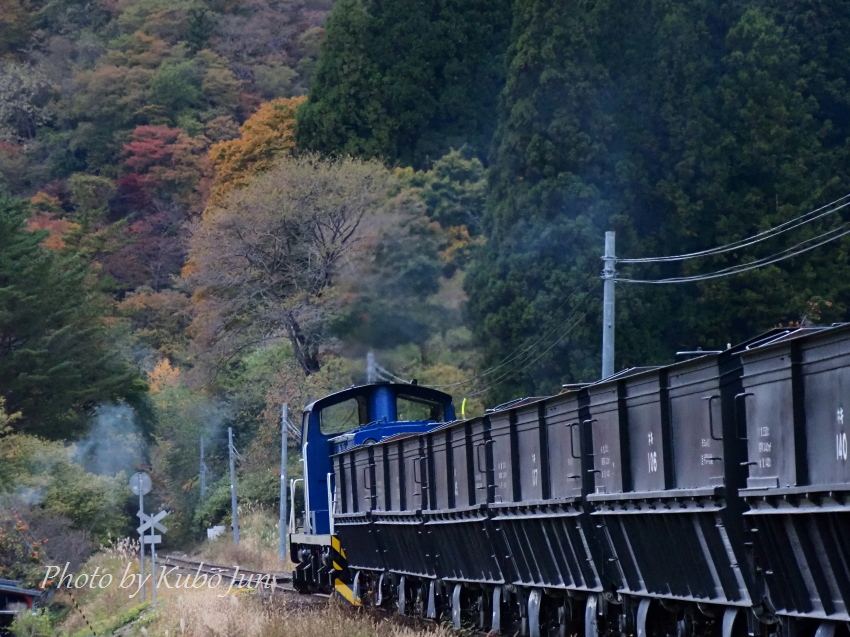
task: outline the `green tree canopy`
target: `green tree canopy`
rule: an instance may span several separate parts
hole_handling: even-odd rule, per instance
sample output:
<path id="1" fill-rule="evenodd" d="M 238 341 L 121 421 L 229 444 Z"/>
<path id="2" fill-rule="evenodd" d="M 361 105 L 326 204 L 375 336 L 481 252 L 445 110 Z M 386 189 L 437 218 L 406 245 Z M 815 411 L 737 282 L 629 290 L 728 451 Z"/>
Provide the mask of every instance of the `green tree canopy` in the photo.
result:
<path id="1" fill-rule="evenodd" d="M 366 157 L 382 157 L 394 162 L 423 168 L 455 147 L 470 143 L 480 155 L 486 155 L 495 120 L 497 96 L 504 78 L 503 57 L 510 25 L 510 0 L 340 0 L 328 16 L 326 35 L 308 102 L 299 110 L 298 133 L 299 146 L 329 154 L 351 154 Z"/>
<path id="2" fill-rule="evenodd" d="M 91 285 L 92 274 L 89 266 L 72 252 L 58 253 L 39 245 L 46 235 L 44 231 L 30 232 L 26 227 L 27 206 L 22 202 L 0 193 L 0 392 L 6 400 L 6 407 L 10 413 L 21 412 L 21 418 L 12 423 L 12 428 L 53 438 L 72 436 L 81 430 L 83 413 L 97 403 L 124 398 L 137 402 L 145 386 L 110 344 L 110 334 L 104 322 L 104 307 Z"/>
<path id="3" fill-rule="evenodd" d="M 605 230 L 618 231 L 617 256 L 656 256 L 704 249 L 749 236 L 846 194 L 850 110 L 839 88 L 844 75 L 827 52 L 832 46 L 842 60 L 847 53 L 833 29 L 850 24 L 846 8 L 769 1 L 669 3 L 659 0 L 550 3 L 542 0 L 518 0 L 491 174 L 489 206 L 484 225 L 488 242 L 467 279 L 470 317 L 488 362 L 495 363 L 554 329 L 553 335 L 532 347 L 493 390 L 497 395 L 555 390 L 561 382 L 595 379 L 599 372 L 601 292 L 594 290 L 588 298 L 587 314 L 567 336 L 567 330 L 584 309 L 567 319 L 576 300 L 598 276 Z M 618 314 L 617 367 L 669 362 L 677 349 L 725 347 L 779 324 L 808 319 L 827 321 L 844 319 L 850 306 L 846 244 L 835 243 L 818 251 L 737 277 L 671 286 L 617 286 Z M 646 279 L 709 272 L 777 252 L 843 221 L 837 214 L 765 244 L 710 259 L 652 266 L 622 266 L 624 274 Z M 824 24 L 825 43 L 814 45 L 803 24 Z"/>

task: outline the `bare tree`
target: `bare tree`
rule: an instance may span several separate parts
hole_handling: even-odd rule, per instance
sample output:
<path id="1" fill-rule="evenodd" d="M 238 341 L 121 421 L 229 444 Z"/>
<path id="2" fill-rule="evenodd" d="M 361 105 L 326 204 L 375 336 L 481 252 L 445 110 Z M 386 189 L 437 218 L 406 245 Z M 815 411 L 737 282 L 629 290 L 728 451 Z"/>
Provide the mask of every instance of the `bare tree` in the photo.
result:
<path id="1" fill-rule="evenodd" d="M 48 107 L 52 96 L 52 90 L 45 74 L 39 67 L 12 62 L 0 63 L 0 141 L 21 142 L 33 138 L 38 127 L 50 121 L 51 115 Z"/>
<path id="2" fill-rule="evenodd" d="M 284 159 L 270 171 L 254 179 L 247 187 L 232 192 L 220 207 L 209 209 L 193 228 L 187 272 L 198 306 L 194 328 L 200 344 L 216 353 L 219 365 L 240 350 L 273 338 L 287 337 L 299 364 L 307 375 L 319 370 L 318 352 L 326 337 L 325 326 L 335 304 L 334 286 L 343 267 L 349 262 L 362 234 L 364 216 L 376 210 L 384 199 L 393 176 L 379 162 L 366 162 L 349 158 L 325 160 L 310 154 Z"/>

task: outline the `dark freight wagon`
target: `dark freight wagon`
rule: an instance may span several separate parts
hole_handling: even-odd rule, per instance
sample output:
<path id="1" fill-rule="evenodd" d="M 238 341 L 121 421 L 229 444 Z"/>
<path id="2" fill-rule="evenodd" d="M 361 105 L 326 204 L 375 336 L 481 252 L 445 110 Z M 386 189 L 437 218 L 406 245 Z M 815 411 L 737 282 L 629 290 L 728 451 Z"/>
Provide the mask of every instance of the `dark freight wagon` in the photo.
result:
<path id="1" fill-rule="evenodd" d="M 745 368 L 743 402 L 747 419 L 746 435 L 750 461 L 747 488 L 740 492 L 751 508 L 743 515 L 753 531 L 757 566 L 765 577 L 771 605 L 782 618 L 802 617 L 847 622 L 850 618 L 850 467 L 844 411 L 850 406 L 850 328 L 845 327 L 808 334 L 797 332 L 779 337 L 773 342 L 744 354 Z M 836 623 L 819 623 L 819 636 L 834 634 Z"/>

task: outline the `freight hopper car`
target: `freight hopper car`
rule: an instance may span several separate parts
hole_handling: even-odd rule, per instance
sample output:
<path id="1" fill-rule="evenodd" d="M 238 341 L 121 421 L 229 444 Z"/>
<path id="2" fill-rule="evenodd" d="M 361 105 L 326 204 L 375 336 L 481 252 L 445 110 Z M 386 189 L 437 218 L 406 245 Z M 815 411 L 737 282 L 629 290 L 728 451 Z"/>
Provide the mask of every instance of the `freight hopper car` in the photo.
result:
<path id="1" fill-rule="evenodd" d="M 571 387 L 557 396 L 514 401 L 473 420 L 432 422 L 418 430 L 393 431 L 360 445 L 366 426 L 336 440 L 329 452 L 330 534 L 340 556 L 333 575 L 352 601 L 397 609 L 400 613 L 450 619 L 456 626 L 529 635 L 614 634 L 656 636 L 772 634 L 829 637 L 847 630 L 850 583 L 850 476 L 842 402 L 850 389 L 850 327 L 775 330 L 742 345 L 665 367 L 631 369 L 597 383 Z M 410 386 L 392 385 L 386 391 L 405 392 Z"/>
<path id="2" fill-rule="evenodd" d="M 587 425 L 585 400 L 574 392 L 543 400 L 528 400 L 477 419 L 446 424 L 423 434 L 394 437 L 373 446 L 350 449 L 334 456 L 339 497 L 334 522 L 336 533 L 347 552 L 348 568 L 354 570 L 355 594 L 368 593 L 376 605 L 396 605 L 400 612 L 414 612 L 430 618 L 451 617 L 456 626 L 474 624 L 488 630 L 520 629 L 534 633 L 544 615 L 573 628 L 585 624 L 585 613 L 595 622 L 597 600 L 614 587 L 607 573 L 610 557 L 604 544 L 597 541 L 584 497 L 593 490 L 594 477 L 590 461 L 589 435 L 577 431 Z"/>
<path id="3" fill-rule="evenodd" d="M 850 330 L 846 326 L 806 335 L 791 335 L 742 354 L 745 370 L 738 407 L 746 416 L 745 444 L 748 450 L 748 479 L 740 494 L 749 506 L 744 515 L 745 525 L 750 529 L 756 562 L 766 583 L 770 606 L 783 623 L 817 633 L 818 637 L 831 637 L 850 620 L 850 469 L 845 406 L 850 406 Z"/>

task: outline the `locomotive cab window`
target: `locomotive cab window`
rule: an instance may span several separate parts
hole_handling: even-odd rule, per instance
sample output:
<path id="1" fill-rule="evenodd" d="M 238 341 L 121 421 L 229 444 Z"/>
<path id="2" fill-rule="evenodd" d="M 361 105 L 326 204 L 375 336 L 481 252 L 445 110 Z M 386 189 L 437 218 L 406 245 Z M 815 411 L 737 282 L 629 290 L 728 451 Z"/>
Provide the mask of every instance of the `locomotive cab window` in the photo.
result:
<path id="1" fill-rule="evenodd" d="M 397 412 L 399 421 L 422 421 L 433 420 L 439 422 L 444 421 L 444 412 L 443 405 L 437 402 L 425 400 L 421 398 L 402 395 L 397 395 Z"/>
<path id="2" fill-rule="evenodd" d="M 330 405 L 322 409 L 320 413 L 320 429 L 322 434 L 329 435 L 344 433 L 365 423 L 367 418 L 367 407 L 365 399 L 361 397 L 356 397 L 336 404 Z"/>

